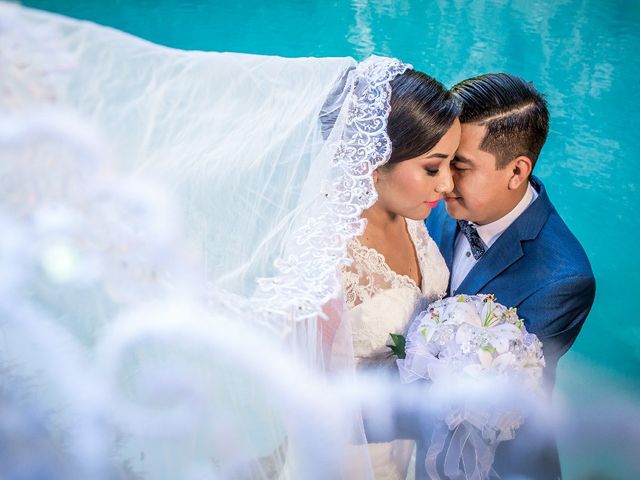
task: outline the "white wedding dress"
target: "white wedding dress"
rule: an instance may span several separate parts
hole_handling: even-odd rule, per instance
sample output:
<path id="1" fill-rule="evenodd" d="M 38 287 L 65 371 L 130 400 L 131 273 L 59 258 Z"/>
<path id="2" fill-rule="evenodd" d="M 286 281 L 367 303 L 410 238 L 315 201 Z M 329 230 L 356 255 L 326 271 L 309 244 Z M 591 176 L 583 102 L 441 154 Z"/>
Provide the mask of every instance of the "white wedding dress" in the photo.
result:
<path id="1" fill-rule="evenodd" d="M 390 332 L 404 335 L 413 317 L 428 304 L 444 296 L 448 286 L 449 271 L 443 258 L 436 245 L 429 235 L 424 222 L 407 219 L 407 227 L 416 251 L 423 283 L 419 289 L 414 280 L 407 276 L 396 273 L 388 266 L 383 255 L 376 250 L 363 245 L 355 238 L 349 242 L 348 251 L 354 262 L 343 272 L 344 286 L 351 324 L 355 362 L 357 368 L 380 367 L 394 367 L 395 357 L 389 357 L 390 350 L 387 346 Z M 414 447 L 413 440 L 397 440 L 386 443 L 369 443 L 369 449 L 373 472 L 376 479 L 405 479 Z"/>

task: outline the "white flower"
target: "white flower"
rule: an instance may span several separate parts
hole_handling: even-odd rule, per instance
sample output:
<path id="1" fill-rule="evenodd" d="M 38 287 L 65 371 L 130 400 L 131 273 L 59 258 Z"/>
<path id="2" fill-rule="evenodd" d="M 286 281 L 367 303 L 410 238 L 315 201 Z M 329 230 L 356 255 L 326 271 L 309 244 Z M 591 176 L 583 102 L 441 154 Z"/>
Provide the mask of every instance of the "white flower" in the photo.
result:
<path id="1" fill-rule="evenodd" d="M 507 352 L 497 356 L 493 361 L 490 367 L 499 371 L 505 371 L 508 367 L 517 365 L 517 359 L 515 355 L 511 352 Z"/>
<path id="2" fill-rule="evenodd" d="M 522 338 L 522 333 L 515 325 L 506 323 L 504 324 L 496 325 L 488 329 L 490 333 L 491 339 L 490 341 L 492 346 L 497 350 L 497 353 L 501 354 L 505 353 L 509 350 L 510 342 Z"/>
<path id="3" fill-rule="evenodd" d="M 478 327 L 482 327 L 482 321 L 475 306 L 471 303 L 454 303 L 451 309 L 448 321 L 451 323 L 459 325 L 465 323 Z"/>
<path id="4" fill-rule="evenodd" d="M 465 324 L 461 324 L 456 333 L 455 338 L 455 342 L 460 345 L 470 342 L 472 336 L 475 329 L 470 324 L 466 323 Z"/>

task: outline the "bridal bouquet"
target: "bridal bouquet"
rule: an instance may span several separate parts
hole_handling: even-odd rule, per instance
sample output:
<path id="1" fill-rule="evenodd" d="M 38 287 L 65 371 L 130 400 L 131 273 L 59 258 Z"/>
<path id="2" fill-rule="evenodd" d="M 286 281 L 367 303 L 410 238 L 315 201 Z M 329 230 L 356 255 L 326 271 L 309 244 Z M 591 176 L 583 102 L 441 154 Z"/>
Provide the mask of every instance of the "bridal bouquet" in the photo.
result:
<path id="1" fill-rule="evenodd" d="M 439 391 L 459 392 L 474 386 L 488 387 L 489 395 L 507 395 L 503 392 L 523 392 L 529 396 L 542 393 L 542 377 L 544 362 L 541 343 L 535 335 L 528 333 L 515 308 L 508 308 L 498 303 L 493 295 L 459 295 L 434 302 L 413 321 L 406 336 L 404 358 L 400 354 L 397 363 L 402 381 L 406 383 L 422 379 L 430 380 L 435 393 Z M 501 441 L 513 438 L 526 413 L 519 403 L 504 401 L 499 408 L 492 401 L 486 402 L 472 396 L 456 395 L 463 400 L 448 405 L 443 413 L 443 422 L 434 429 L 431 451 L 427 455 L 427 468 L 434 478 L 438 478 L 434 459 L 442 451 L 446 436 L 453 430 L 453 438 L 446 459 L 455 458 L 445 463 L 445 474 L 457 473 L 461 462 L 468 469 L 467 461 L 460 462 L 467 442 L 476 459 L 474 472 L 467 478 L 487 478 L 497 444 Z M 457 454 L 450 455 L 452 447 Z M 393 341 L 398 346 L 398 338 Z"/>

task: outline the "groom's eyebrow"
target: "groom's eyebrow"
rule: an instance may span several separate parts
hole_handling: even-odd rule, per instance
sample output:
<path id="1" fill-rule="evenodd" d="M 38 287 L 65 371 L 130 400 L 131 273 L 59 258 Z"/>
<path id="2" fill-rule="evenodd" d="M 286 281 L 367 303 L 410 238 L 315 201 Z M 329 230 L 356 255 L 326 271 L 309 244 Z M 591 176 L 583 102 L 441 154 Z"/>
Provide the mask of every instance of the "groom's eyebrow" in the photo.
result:
<path id="1" fill-rule="evenodd" d="M 460 155 L 461 154 L 455 154 L 452 160 L 454 162 L 460 162 L 467 163 L 472 165 L 473 163 L 471 160 L 465 157 Z"/>

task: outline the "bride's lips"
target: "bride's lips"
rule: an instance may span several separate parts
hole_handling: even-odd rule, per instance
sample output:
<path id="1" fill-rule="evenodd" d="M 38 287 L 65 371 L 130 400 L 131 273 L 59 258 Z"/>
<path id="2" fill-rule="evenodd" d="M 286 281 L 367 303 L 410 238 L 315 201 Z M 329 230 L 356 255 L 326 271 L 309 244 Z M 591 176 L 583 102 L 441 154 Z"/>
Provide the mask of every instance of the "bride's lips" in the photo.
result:
<path id="1" fill-rule="evenodd" d="M 438 200 L 430 202 L 425 202 L 429 208 L 433 209 L 434 208 L 435 208 L 440 201 L 441 199 Z"/>

